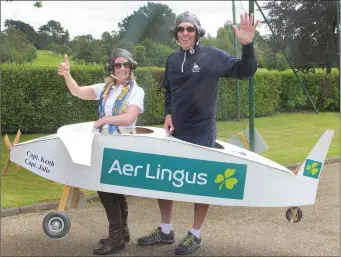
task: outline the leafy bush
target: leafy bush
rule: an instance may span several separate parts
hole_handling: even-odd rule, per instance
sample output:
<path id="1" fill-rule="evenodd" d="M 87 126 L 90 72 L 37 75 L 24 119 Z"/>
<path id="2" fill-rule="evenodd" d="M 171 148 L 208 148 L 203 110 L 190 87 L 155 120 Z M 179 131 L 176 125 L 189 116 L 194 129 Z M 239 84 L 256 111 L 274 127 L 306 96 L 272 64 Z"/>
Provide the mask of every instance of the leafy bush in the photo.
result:
<path id="1" fill-rule="evenodd" d="M 97 101 L 85 101 L 71 95 L 62 77 L 57 74 L 57 67 L 2 65 L 2 76 L 1 109 L 2 117 L 1 121 L 2 133 L 15 133 L 19 127 L 23 133 L 55 133 L 58 128 L 67 124 L 89 121 L 97 119 Z M 282 110 L 289 111 L 300 109 L 309 109 L 313 108 L 292 71 L 278 72 L 270 72 L 258 71 L 254 77 L 255 83 L 255 117 L 268 116 Z M 142 67 L 133 72 L 137 78 L 137 82 L 145 91 L 145 112 L 139 117 L 137 125 L 145 125 L 162 124 L 164 120 L 164 108 L 162 83 L 164 69 L 156 67 Z M 338 73 L 333 73 L 328 76 L 322 73 L 299 75 L 319 111 L 340 111 Z M 217 101 L 217 121 L 236 119 L 237 101 L 236 80 L 222 78 L 219 82 Z M 72 76 L 80 86 L 103 82 L 105 76 L 103 68 L 97 66 L 83 65 L 72 65 Z M 249 117 L 249 80 L 240 80 L 241 117 Z"/>

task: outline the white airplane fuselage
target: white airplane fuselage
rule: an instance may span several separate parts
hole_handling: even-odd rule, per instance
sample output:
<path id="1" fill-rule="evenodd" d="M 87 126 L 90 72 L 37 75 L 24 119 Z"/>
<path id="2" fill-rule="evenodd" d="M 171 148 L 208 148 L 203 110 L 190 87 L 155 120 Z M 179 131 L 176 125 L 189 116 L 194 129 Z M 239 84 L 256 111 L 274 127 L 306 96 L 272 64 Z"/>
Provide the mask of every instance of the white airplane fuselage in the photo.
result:
<path id="1" fill-rule="evenodd" d="M 11 147 L 10 160 L 36 174 L 50 180 L 63 184 L 90 190 L 118 193 L 143 197 L 158 198 L 181 201 L 233 206 L 276 207 L 299 206 L 314 204 L 318 185 L 319 177 L 323 164 L 322 160 L 305 160 L 300 171 L 297 175 L 288 169 L 270 160 L 250 151 L 217 140 L 217 148 L 208 148 L 189 143 L 167 136 L 162 128 L 142 127 L 150 130 L 154 133 L 127 135 L 113 135 L 107 136 L 96 133 L 82 133 L 82 125 L 85 130 L 89 128 L 88 124 L 76 124 L 77 126 L 65 126 L 56 134 L 17 144 Z M 315 163 L 319 164 L 319 171 L 306 176 Z M 328 141 L 333 136 L 328 134 Z"/>

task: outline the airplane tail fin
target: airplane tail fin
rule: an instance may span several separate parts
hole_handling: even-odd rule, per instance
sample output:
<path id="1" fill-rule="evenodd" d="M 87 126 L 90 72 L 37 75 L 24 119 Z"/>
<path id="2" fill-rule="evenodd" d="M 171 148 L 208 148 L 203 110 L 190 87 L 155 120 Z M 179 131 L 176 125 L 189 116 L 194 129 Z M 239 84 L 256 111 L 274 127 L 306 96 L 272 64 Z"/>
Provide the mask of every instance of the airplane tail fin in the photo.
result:
<path id="1" fill-rule="evenodd" d="M 294 173 L 296 173 L 298 177 L 301 176 L 307 177 L 318 180 L 321 174 L 322 169 L 332 140 L 334 132 L 333 130 L 327 130 L 320 138 L 319 140 L 307 157 Z"/>
<path id="2" fill-rule="evenodd" d="M 304 203 L 304 205 L 308 205 L 316 203 L 315 202 L 318 188 L 319 180 L 333 136 L 334 132 L 333 130 L 327 130 L 320 138 L 309 154 L 299 167 L 293 172 L 297 175 L 298 182 L 297 187 L 292 191 L 293 195 L 298 203 Z"/>

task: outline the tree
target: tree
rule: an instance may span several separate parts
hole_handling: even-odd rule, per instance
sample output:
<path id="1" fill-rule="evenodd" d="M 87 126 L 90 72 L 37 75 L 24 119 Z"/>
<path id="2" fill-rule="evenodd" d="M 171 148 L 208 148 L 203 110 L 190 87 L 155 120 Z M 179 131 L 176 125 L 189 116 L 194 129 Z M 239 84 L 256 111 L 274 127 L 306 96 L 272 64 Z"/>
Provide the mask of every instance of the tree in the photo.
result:
<path id="1" fill-rule="evenodd" d="M 91 57 L 90 60 L 91 63 L 101 63 L 103 54 L 102 53 L 102 44 L 101 40 L 93 40 L 90 44 Z"/>
<path id="2" fill-rule="evenodd" d="M 131 41 L 125 40 L 119 40 L 114 46 L 113 48 L 123 48 L 127 50 L 132 53 L 134 49 L 135 46 L 134 45 Z"/>
<path id="3" fill-rule="evenodd" d="M 231 21 L 227 20 L 222 27 L 218 27 L 217 36 L 213 38 L 210 34 L 201 39 L 202 44 L 219 48 L 234 56 L 235 56 L 234 42 L 234 38 L 235 34 Z M 264 67 L 264 59 L 266 54 L 275 55 L 275 51 L 273 54 L 271 51 L 268 43 L 261 35 L 258 30 L 256 32 L 254 40 L 254 45 L 256 49 L 255 54 L 257 58 L 259 67 Z M 241 58 L 242 49 L 242 45 L 237 41 L 237 58 Z"/>
<path id="4" fill-rule="evenodd" d="M 20 31 L 25 34 L 27 38 L 31 43 L 35 45 L 38 37 L 38 35 L 34 28 L 28 24 L 18 20 L 7 19 L 4 23 L 4 27 L 7 29 L 12 28 L 14 28 Z"/>
<path id="5" fill-rule="evenodd" d="M 7 39 L 7 34 L 3 32 L 0 32 L 0 61 L 2 62 L 6 62 L 10 60 L 11 58 L 11 48 L 10 44 Z"/>
<path id="6" fill-rule="evenodd" d="M 48 46 L 48 50 L 52 51 L 52 52 L 57 54 L 61 54 L 65 55 L 63 54 L 71 55 L 71 50 L 69 46 L 65 44 L 61 44 L 53 43 Z"/>
<path id="7" fill-rule="evenodd" d="M 74 58 L 74 59 L 85 63 L 85 64 L 96 63 L 101 63 L 104 61 L 103 54 L 103 45 L 102 40 L 100 40 L 94 39 L 92 35 L 88 34 L 86 35 L 76 36 L 70 43 L 71 47 L 71 51 Z"/>
<path id="8" fill-rule="evenodd" d="M 149 61 L 147 56 L 147 52 L 145 47 L 142 45 L 139 44 L 135 46 L 133 54 L 137 62 L 140 67 L 146 66 L 150 66 Z"/>
<path id="9" fill-rule="evenodd" d="M 167 60 L 167 57 L 175 50 L 171 49 L 168 45 L 166 45 L 159 43 L 147 38 L 141 42 L 141 45 L 143 45 L 146 51 L 146 53 L 148 60 L 148 66 L 164 67 Z"/>
<path id="10" fill-rule="evenodd" d="M 305 69 L 318 66 L 327 67 L 327 73 L 330 73 L 332 65 L 336 63 L 337 42 L 336 40 L 337 36 L 336 25 L 336 1 L 306 1 L 302 0 L 276 1 L 272 0 L 265 3 L 264 10 L 269 10 L 269 22 L 275 33 L 282 45 L 290 50 L 290 58 L 295 66 L 301 69 Z"/>
<path id="11" fill-rule="evenodd" d="M 134 11 L 133 13 L 118 24 L 120 39 L 130 41 L 134 44 L 141 43 L 144 39 L 148 38 L 156 42 L 164 44 L 168 44 L 173 38 L 170 32 L 170 28 L 172 27 L 175 22 L 176 16 L 170 8 L 166 5 L 158 3 L 153 3 L 149 2 L 144 6 L 139 8 L 138 11 Z"/>
<path id="12" fill-rule="evenodd" d="M 107 31 L 101 35 L 102 49 L 102 54 L 107 57 L 109 56 L 111 51 L 114 47 L 119 41 L 119 36 L 117 32 L 113 31 L 110 33 Z"/>
<path id="13" fill-rule="evenodd" d="M 272 51 L 270 51 L 270 53 L 269 50 L 263 53 L 265 54 L 262 61 L 263 67 L 264 67 L 270 70 L 274 70 L 283 71 L 289 68 L 289 66 L 285 58 L 283 53 L 279 52 L 278 51 L 275 55 Z"/>
<path id="14" fill-rule="evenodd" d="M 53 20 L 49 20 L 47 24 L 43 25 L 40 27 L 38 32 L 39 36 L 39 49 L 47 49 L 49 45 L 53 43 L 62 44 L 68 44 L 69 42 L 69 32 L 64 30 L 64 29 L 59 22 Z"/>
<path id="15" fill-rule="evenodd" d="M 208 35 L 201 39 L 201 41 L 203 45 L 212 46 L 223 50 L 232 55 L 234 55 L 235 51 L 234 50 L 234 31 L 232 27 L 232 23 L 230 21 L 226 21 L 223 26 L 218 28 L 217 35 L 216 37 L 212 37 L 212 36 L 208 34 Z M 237 51 L 240 52 L 241 50 L 241 44 L 237 42 Z"/>
<path id="16" fill-rule="evenodd" d="M 27 39 L 25 34 L 18 30 L 14 28 L 8 28 L 5 32 L 1 32 L 1 61 L 5 61 L 14 62 L 20 64 L 24 63 L 25 61 L 29 62 L 33 61 L 36 57 L 36 49 Z"/>
<path id="17" fill-rule="evenodd" d="M 87 35 L 76 36 L 70 43 L 72 54 L 73 55 L 75 60 L 84 60 L 86 64 L 87 63 L 90 63 L 92 59 L 91 58 L 92 55 L 90 47 L 91 44 L 94 39 L 92 35 L 91 34 L 87 34 Z"/>
<path id="18" fill-rule="evenodd" d="M 35 1 L 34 6 L 34 7 L 41 8 L 42 8 L 42 1 Z"/>

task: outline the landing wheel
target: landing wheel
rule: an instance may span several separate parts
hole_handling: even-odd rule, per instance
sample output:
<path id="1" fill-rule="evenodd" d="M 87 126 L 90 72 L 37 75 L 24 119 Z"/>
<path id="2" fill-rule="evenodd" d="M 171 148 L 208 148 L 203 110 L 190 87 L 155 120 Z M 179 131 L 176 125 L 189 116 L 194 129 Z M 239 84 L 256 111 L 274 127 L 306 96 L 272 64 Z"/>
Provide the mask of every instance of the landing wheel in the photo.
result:
<path id="1" fill-rule="evenodd" d="M 43 225 L 43 229 L 46 235 L 53 239 L 60 239 L 64 237 L 69 233 L 71 226 L 71 221 L 69 217 L 65 212 L 55 211 L 50 211 L 44 218 L 42 225 Z"/>
<path id="2" fill-rule="evenodd" d="M 299 222 L 302 218 L 303 214 L 302 210 L 300 208 L 296 207 L 293 207 L 289 208 L 286 212 L 286 217 L 288 221 L 295 223 Z"/>

